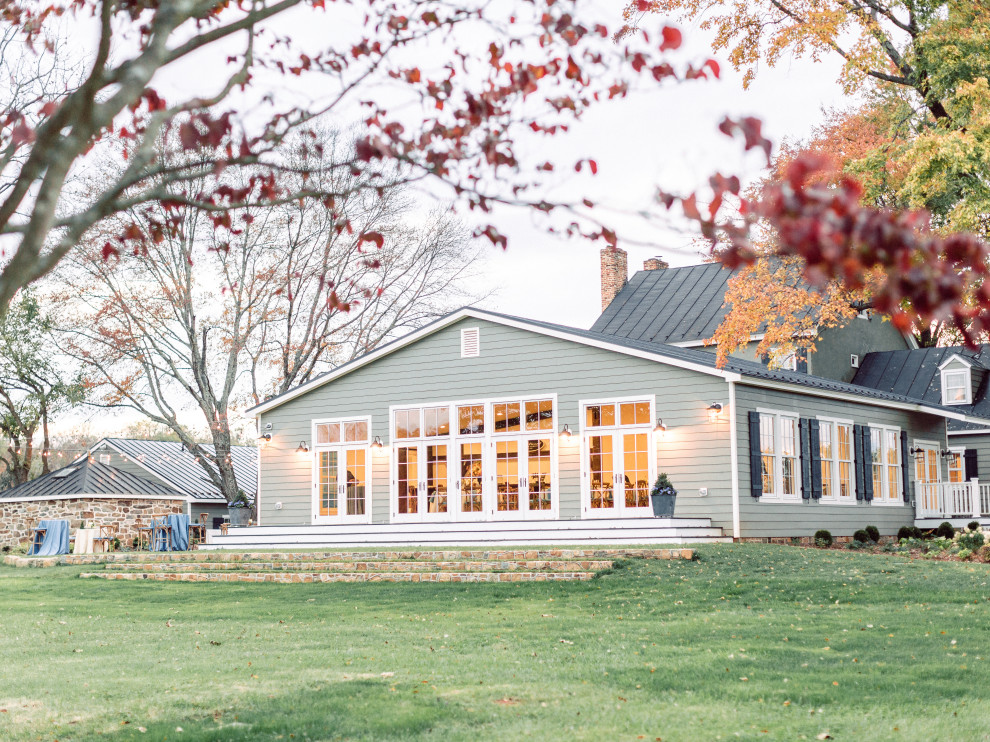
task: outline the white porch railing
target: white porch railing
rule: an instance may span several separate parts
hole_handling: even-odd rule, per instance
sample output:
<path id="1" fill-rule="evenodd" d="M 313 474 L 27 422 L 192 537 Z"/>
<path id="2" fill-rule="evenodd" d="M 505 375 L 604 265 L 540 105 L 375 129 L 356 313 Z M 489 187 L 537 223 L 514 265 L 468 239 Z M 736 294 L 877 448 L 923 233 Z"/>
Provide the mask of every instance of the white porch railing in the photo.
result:
<path id="1" fill-rule="evenodd" d="M 957 518 L 990 516 L 990 484 L 982 484 L 974 478 L 967 482 L 955 483 L 915 483 L 916 492 L 917 518 L 943 517 L 948 518 Z"/>

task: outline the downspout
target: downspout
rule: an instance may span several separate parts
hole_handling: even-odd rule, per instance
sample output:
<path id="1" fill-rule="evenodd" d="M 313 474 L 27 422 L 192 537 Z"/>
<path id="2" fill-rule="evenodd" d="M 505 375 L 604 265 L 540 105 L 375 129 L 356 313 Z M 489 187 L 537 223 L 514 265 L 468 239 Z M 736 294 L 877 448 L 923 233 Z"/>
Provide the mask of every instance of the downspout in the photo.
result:
<path id="1" fill-rule="evenodd" d="M 730 451 L 731 484 L 733 541 L 737 543 L 740 539 L 740 511 L 739 480 L 738 431 L 736 416 L 736 405 L 735 384 L 734 380 L 728 380 L 729 392 Z"/>

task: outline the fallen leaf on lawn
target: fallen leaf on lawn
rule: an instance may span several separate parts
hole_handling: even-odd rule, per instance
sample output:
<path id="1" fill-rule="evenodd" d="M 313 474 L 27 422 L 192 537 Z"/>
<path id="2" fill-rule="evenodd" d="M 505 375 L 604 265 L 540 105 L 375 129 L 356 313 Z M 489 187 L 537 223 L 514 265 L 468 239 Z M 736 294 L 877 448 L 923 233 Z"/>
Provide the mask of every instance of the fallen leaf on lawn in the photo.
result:
<path id="1" fill-rule="evenodd" d="M 171 627 L 173 626 L 173 622 L 172 619 L 168 619 L 165 623 L 166 627 Z"/>
<path id="2" fill-rule="evenodd" d="M 216 641 L 214 640 L 210 640 L 210 644 L 214 646 L 221 646 L 221 642 Z"/>
<path id="3" fill-rule="evenodd" d="M 575 642 L 564 639 L 560 639 L 559 642 L 564 644 L 573 645 L 574 643 Z"/>
<path id="4" fill-rule="evenodd" d="M 521 702 L 519 700 L 509 697 L 504 697 L 494 701 L 494 703 L 507 706 L 513 705 L 517 705 Z"/>
<path id="5" fill-rule="evenodd" d="M 541 614 L 541 617 L 546 618 L 555 618 L 555 615 L 551 614 Z"/>
<path id="6" fill-rule="evenodd" d="M 818 740 L 825 740 L 832 739 L 831 735 L 826 731 L 817 735 L 816 738 Z"/>

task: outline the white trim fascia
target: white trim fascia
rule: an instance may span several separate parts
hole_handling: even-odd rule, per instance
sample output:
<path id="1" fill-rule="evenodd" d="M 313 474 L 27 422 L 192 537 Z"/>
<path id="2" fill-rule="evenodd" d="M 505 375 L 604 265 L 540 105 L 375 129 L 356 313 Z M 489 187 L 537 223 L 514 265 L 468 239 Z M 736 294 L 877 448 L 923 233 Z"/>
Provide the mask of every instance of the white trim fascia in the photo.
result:
<path id="1" fill-rule="evenodd" d="M 990 434 L 990 428 L 979 428 L 981 429 L 959 430 L 947 430 L 947 436 L 979 435 Z"/>
<path id="2" fill-rule="evenodd" d="M 743 377 L 737 382 L 746 385 L 773 389 L 812 396 L 863 404 L 924 413 L 965 422 L 970 420 L 963 414 L 940 409 L 917 403 L 907 403 L 860 396 L 852 393 L 818 389 L 801 385 L 749 377 Z"/>
<path id="3" fill-rule="evenodd" d="M 699 340 L 683 341 L 665 344 L 675 347 L 684 348 L 707 347 L 717 347 L 717 343 L 711 342 L 712 338 Z M 750 335 L 748 342 L 759 342 L 765 338 L 765 333 L 756 333 Z"/>
<path id="4" fill-rule="evenodd" d="M 156 495 L 129 494 L 125 493 L 118 494 L 104 493 L 97 494 L 80 493 L 32 496 L 28 497 L 20 497 L 0 498 L 0 507 L 5 503 L 16 502 L 36 502 L 52 500 L 91 499 L 124 499 L 147 500 L 164 500 L 189 502 L 189 498 L 184 495 L 175 496 L 166 494 Z"/>
<path id="5" fill-rule="evenodd" d="M 918 344 L 917 340 L 912 333 L 901 333 L 904 338 L 907 342 L 911 350 L 919 349 L 920 345 Z"/>
<path id="6" fill-rule="evenodd" d="M 478 319 L 588 346 L 607 350 L 717 377 L 736 380 L 741 377 L 738 373 L 717 369 L 704 365 L 672 358 L 668 356 L 584 337 L 567 332 L 538 326 L 526 322 L 489 314 L 481 310 L 464 308 L 342 366 L 295 388 L 279 396 L 245 411 L 247 416 L 256 418 L 260 415 L 310 391 L 358 369 L 466 318 Z"/>
<path id="7" fill-rule="evenodd" d="M 964 364 L 968 368 L 972 368 L 973 364 L 957 353 L 953 353 L 952 355 L 947 358 L 938 366 L 938 370 L 942 371 L 944 367 L 955 360 L 957 360 Z"/>
<path id="8" fill-rule="evenodd" d="M 730 438 L 731 493 L 732 522 L 733 532 L 733 540 L 738 541 L 741 536 L 740 511 L 739 464 L 738 447 L 738 435 L 736 413 L 735 382 L 729 379 L 728 384 L 729 408 Z"/>

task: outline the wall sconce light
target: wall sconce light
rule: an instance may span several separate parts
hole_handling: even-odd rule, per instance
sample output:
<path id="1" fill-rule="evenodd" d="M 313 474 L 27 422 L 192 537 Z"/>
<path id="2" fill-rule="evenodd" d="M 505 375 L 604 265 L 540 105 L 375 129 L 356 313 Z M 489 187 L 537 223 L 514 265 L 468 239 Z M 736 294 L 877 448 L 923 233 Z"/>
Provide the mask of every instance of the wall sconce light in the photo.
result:
<path id="1" fill-rule="evenodd" d="M 662 418 L 658 418 L 654 431 L 655 432 L 662 434 L 667 431 L 667 427 L 663 422 Z"/>
<path id="2" fill-rule="evenodd" d="M 561 438 L 565 440 L 570 440 L 573 434 L 569 428 L 569 424 L 564 424 L 563 428 L 560 434 Z"/>
<path id="3" fill-rule="evenodd" d="M 924 459 L 925 449 L 918 447 L 913 448 L 909 449 L 909 454 L 913 456 L 917 462 L 922 462 Z"/>
<path id="4" fill-rule="evenodd" d="M 271 441 L 272 437 L 270 433 L 266 432 L 259 436 L 258 440 L 262 442 L 262 445 L 264 445 Z"/>
<path id="5" fill-rule="evenodd" d="M 305 441 L 301 441 L 298 447 L 295 452 L 301 455 L 308 454 L 309 450 L 308 446 Z"/>
<path id="6" fill-rule="evenodd" d="M 709 422 L 716 422 L 720 416 L 723 409 L 723 405 L 718 402 L 714 402 L 707 408 L 708 414 Z"/>
<path id="7" fill-rule="evenodd" d="M 375 436 L 372 445 L 375 448 L 379 449 L 383 448 L 383 442 L 381 436 Z"/>
<path id="8" fill-rule="evenodd" d="M 958 452 L 950 450 L 941 450 L 940 453 L 941 458 L 946 459 L 952 459 L 959 454 Z"/>

